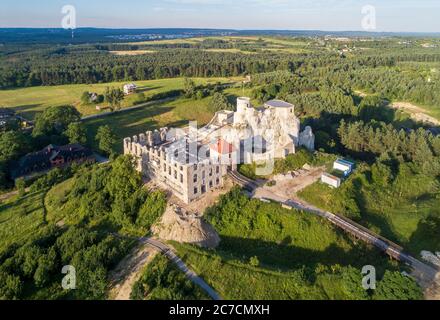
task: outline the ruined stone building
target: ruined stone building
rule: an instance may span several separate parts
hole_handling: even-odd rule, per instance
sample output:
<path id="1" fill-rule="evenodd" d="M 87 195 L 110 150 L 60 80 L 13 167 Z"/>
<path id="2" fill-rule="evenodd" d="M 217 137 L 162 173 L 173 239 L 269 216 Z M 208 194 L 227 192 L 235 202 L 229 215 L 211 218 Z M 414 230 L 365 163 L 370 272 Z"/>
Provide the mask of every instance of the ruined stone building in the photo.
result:
<path id="1" fill-rule="evenodd" d="M 159 183 L 169 190 L 176 196 L 186 203 L 192 202 L 211 190 L 223 186 L 223 180 L 229 170 L 236 170 L 238 164 L 245 163 L 272 161 L 276 158 L 283 158 L 290 154 L 295 153 L 297 147 L 302 146 L 314 150 L 314 136 L 310 127 L 306 127 L 304 131 L 300 133 L 300 122 L 294 113 L 294 105 L 278 100 L 269 101 L 260 108 L 256 108 L 252 106 L 249 98 L 237 98 L 237 111 L 223 111 L 217 112 L 209 124 L 199 130 L 195 124 L 183 129 L 174 129 L 164 128 L 129 138 L 124 138 L 124 154 L 132 154 L 137 160 L 137 170 Z"/>

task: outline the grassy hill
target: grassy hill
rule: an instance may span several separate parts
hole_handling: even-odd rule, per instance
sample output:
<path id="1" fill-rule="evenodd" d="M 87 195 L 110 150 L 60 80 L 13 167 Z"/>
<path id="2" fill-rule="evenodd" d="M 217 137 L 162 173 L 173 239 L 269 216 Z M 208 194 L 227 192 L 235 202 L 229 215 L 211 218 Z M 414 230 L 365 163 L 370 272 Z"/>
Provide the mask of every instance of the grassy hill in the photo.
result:
<path id="1" fill-rule="evenodd" d="M 84 115 L 89 115 L 98 113 L 94 105 L 83 106 L 80 102 L 81 94 L 86 91 L 102 94 L 107 87 L 117 87 L 122 88 L 122 86 L 130 81 L 124 82 L 89 84 L 68 85 L 56 86 L 44 86 L 4 90 L 0 90 L 0 106 L 9 107 L 29 118 L 34 118 L 36 113 L 41 111 L 50 106 L 65 105 L 73 105 Z M 146 98 L 150 97 L 159 93 L 182 89 L 184 84 L 184 78 L 171 78 L 167 79 L 140 81 L 134 81 L 141 91 L 144 92 Z M 196 84 L 200 85 L 219 82 L 225 83 L 232 82 L 236 82 L 239 78 L 193 78 Z M 123 107 L 132 106 L 136 100 L 136 95 L 132 95 L 126 97 L 122 105 Z"/>
<path id="2" fill-rule="evenodd" d="M 188 125 L 188 121 L 197 121 L 198 125 L 202 126 L 208 123 L 213 116 L 213 112 L 209 110 L 209 104 L 212 98 L 208 97 L 199 100 L 182 98 L 166 103 L 155 103 L 138 109 L 125 112 L 112 114 L 106 117 L 91 119 L 84 121 L 87 131 L 88 141 L 97 149 L 95 138 L 99 126 L 109 125 L 113 130 L 117 138 L 114 148 L 115 152 L 122 153 L 122 138 L 129 137 L 150 130 L 158 129 L 165 126 L 170 127 L 180 127 Z M 230 87 L 224 91 L 231 103 L 235 106 L 235 100 L 237 96 L 246 95 L 251 95 L 251 89 L 242 90 L 240 87 Z"/>
<path id="3" fill-rule="evenodd" d="M 365 265 L 375 265 L 379 279 L 383 276 L 386 270 L 393 271 L 399 270 L 397 263 L 388 260 L 374 248 L 355 241 L 323 219 L 304 212 L 283 209 L 280 205 L 263 203 L 257 200 L 250 200 L 236 190 L 222 198 L 217 205 L 207 210 L 205 216 L 220 234 L 221 240 L 220 246 L 214 250 L 203 250 L 190 245 L 174 244 L 179 253 L 195 272 L 202 276 L 225 299 L 365 299 L 372 298 L 361 288 L 361 268 Z"/>
<path id="4" fill-rule="evenodd" d="M 40 191 L 42 192 L 30 193 L 22 198 L 13 197 L 0 204 L 0 252 L 13 243 L 19 243 L 26 240 L 31 235 L 37 233 L 39 229 L 44 223 L 45 211 L 43 203 L 45 195 L 45 191 Z"/>
<path id="5" fill-rule="evenodd" d="M 377 233 L 395 242 L 400 244 L 414 255 L 420 255 L 421 250 L 440 251 L 440 245 L 438 231 L 434 231 L 436 227 L 436 220 L 439 220 L 440 213 L 438 209 L 440 184 L 435 177 L 422 174 L 404 176 L 400 174 L 394 183 L 383 188 L 365 183 L 365 178 L 361 171 L 350 177 L 346 183 L 357 183 L 357 200 L 360 204 L 361 216 L 360 223 Z M 318 182 L 301 191 L 299 195 L 307 201 L 326 210 L 335 211 L 334 205 L 343 193 L 343 188 L 333 189 Z"/>

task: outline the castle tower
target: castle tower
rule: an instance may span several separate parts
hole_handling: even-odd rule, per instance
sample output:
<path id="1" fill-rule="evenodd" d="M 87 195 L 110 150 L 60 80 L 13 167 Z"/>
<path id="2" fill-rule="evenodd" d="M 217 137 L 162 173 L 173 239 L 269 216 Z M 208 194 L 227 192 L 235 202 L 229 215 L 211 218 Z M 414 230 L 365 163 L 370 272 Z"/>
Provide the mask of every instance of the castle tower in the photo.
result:
<path id="1" fill-rule="evenodd" d="M 239 124 L 244 123 L 246 118 L 247 112 L 249 109 L 253 108 L 251 103 L 250 98 L 244 97 L 240 97 L 238 98 L 237 99 L 237 110 L 235 114 L 234 115 L 234 124 Z"/>

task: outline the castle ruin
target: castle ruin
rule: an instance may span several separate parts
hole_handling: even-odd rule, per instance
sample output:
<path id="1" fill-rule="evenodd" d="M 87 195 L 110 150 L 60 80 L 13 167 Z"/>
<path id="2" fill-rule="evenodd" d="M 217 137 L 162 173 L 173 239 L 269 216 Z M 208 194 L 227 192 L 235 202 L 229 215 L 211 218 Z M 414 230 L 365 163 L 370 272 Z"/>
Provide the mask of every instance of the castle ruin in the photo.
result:
<path id="1" fill-rule="evenodd" d="M 164 128 L 129 138 L 124 138 L 124 154 L 129 154 L 135 156 L 137 163 L 137 170 L 163 186 L 184 202 L 189 203 L 198 199 L 211 190 L 222 187 L 228 170 L 236 170 L 238 164 L 247 163 L 272 161 L 276 158 L 284 158 L 288 155 L 296 152 L 297 147 L 302 146 L 310 150 L 314 149 L 314 135 L 310 127 L 306 127 L 304 131 L 300 132 L 300 120 L 294 115 L 294 105 L 280 100 L 273 100 L 269 101 L 259 108 L 253 107 L 249 98 L 237 98 L 237 111 L 223 111 L 217 112 L 211 121 L 200 130 L 193 124 L 184 129 Z"/>

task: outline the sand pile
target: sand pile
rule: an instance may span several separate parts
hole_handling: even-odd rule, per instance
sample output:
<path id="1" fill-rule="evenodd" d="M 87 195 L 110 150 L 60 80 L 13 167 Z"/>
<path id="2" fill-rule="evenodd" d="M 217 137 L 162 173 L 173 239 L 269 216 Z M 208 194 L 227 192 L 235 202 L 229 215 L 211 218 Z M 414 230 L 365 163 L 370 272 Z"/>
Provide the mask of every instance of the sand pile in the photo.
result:
<path id="1" fill-rule="evenodd" d="M 207 248 L 213 248 L 219 245 L 220 240 L 219 236 L 212 226 L 205 222 L 202 217 L 201 217 L 196 214 L 187 212 L 178 206 L 173 205 L 168 207 L 161 220 L 161 221 L 152 228 L 153 233 L 157 235 L 160 239 L 169 240 L 185 243 L 195 244 Z"/>

